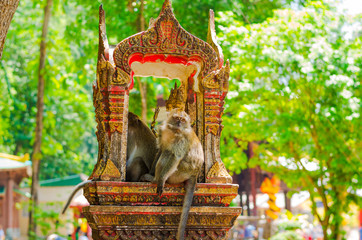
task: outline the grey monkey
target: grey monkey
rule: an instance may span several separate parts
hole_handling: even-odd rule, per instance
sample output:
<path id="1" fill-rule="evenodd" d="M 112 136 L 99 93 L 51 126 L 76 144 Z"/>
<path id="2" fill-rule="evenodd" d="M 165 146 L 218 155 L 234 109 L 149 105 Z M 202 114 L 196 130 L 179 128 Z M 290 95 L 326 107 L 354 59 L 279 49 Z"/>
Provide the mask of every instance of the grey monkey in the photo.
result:
<path id="1" fill-rule="evenodd" d="M 157 143 L 156 138 L 150 128 L 144 123 L 140 120 L 138 116 L 131 112 L 129 112 L 128 119 L 128 130 L 127 151 L 126 174 L 126 180 L 129 182 L 135 182 L 139 181 L 141 176 L 145 174 L 150 172 L 153 163 L 157 152 Z"/>
<path id="2" fill-rule="evenodd" d="M 184 238 L 188 215 L 190 210 L 197 181 L 197 178 L 203 166 L 204 160 L 203 148 L 198 138 L 192 128 L 190 122 L 190 118 L 187 113 L 178 109 L 174 109 L 170 113 L 167 119 L 160 127 L 158 140 L 159 156 L 155 168 L 155 176 L 152 182 L 157 183 L 157 194 L 162 195 L 165 182 L 172 184 L 185 183 L 185 195 L 181 217 L 181 219 L 178 227 L 177 240 L 183 240 Z M 149 175 L 143 177 L 146 179 L 150 177 Z"/>
<path id="3" fill-rule="evenodd" d="M 141 176 L 147 173 L 149 173 L 156 155 L 157 151 L 157 143 L 156 138 L 150 129 L 145 123 L 141 121 L 137 115 L 129 111 L 128 118 L 128 127 L 127 150 L 126 173 L 126 181 L 131 182 L 135 182 L 139 181 Z M 63 209 L 62 214 L 64 214 L 75 194 L 87 184 L 93 180 L 87 180 L 80 183 L 75 187 L 70 196 L 66 204 Z"/>

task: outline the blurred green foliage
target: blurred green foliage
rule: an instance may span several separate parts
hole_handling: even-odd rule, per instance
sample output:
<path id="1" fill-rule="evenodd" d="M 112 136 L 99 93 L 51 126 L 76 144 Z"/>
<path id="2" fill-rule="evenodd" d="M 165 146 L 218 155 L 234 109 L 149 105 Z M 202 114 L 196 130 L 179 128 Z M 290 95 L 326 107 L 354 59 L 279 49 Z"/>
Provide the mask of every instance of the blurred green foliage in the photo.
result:
<path id="1" fill-rule="evenodd" d="M 56 0 L 54 4 L 49 30 L 47 50 L 46 70 L 44 122 L 40 179 L 46 179 L 65 176 L 72 174 L 81 173 L 90 174 L 97 155 L 94 114 L 92 103 L 92 83 L 95 79 L 96 62 L 98 43 L 98 6 L 103 3 L 106 12 L 107 32 L 110 44 L 116 44 L 123 39 L 139 31 L 139 0 L 119 1 L 112 0 L 106 1 L 82 0 Z M 0 68 L 0 80 L 3 87 L 0 92 L 0 151 L 18 155 L 31 152 L 34 138 L 36 107 L 37 77 L 40 39 L 43 14 L 44 1 L 24 0 L 19 5 L 9 30 Z M 208 9 L 213 8 L 217 11 L 234 11 L 236 4 L 246 9 L 243 14 L 251 21 L 261 21 L 272 15 L 271 9 L 287 5 L 288 1 L 263 0 L 259 3 L 252 2 L 227 0 L 221 1 L 188 1 L 174 0 L 173 4 L 176 15 L 184 27 L 197 36 L 206 39 L 208 24 Z M 148 119 L 152 118 L 152 108 L 156 107 L 156 96 L 160 94 L 167 96 L 174 82 L 163 79 L 157 84 L 155 78 L 143 78 L 142 82 L 147 83 Z M 151 17 L 156 18 L 164 1 L 149 0 L 145 2 L 144 16 L 147 22 Z M 141 115 L 140 93 L 136 82 L 135 89 L 131 93 L 131 111 Z M 240 17 L 236 11 L 234 16 L 242 21 L 245 17 Z M 267 4 L 271 7 L 267 9 L 262 8 L 262 4 Z M 257 8 L 258 12 L 253 11 Z"/>
<path id="2" fill-rule="evenodd" d="M 222 13 L 219 19 L 222 31 L 219 35 L 231 61 L 231 84 L 227 101 L 227 115 L 224 122 L 225 128 L 223 132 L 224 144 L 222 148 L 224 159 L 228 168 L 237 173 L 243 168 L 258 165 L 263 169 L 277 174 L 290 188 L 309 191 L 311 197 L 313 214 L 317 216 L 324 229 L 325 239 L 338 239 L 341 232 L 342 212 L 347 212 L 352 200 L 361 206 L 361 199 L 356 192 L 362 188 L 361 141 L 361 123 L 362 39 L 362 15 L 350 17 L 329 4 L 317 1 L 312 1 L 299 10 L 287 9 L 275 11 L 274 16 L 259 24 L 246 25 L 242 22 L 236 22 L 232 12 Z M 248 142 L 255 142 L 259 144 L 254 159 L 248 160 L 244 151 Z M 317 211 L 316 201 L 321 201 L 323 205 L 322 212 Z"/>
<path id="3" fill-rule="evenodd" d="M 35 221 L 39 227 L 40 233 L 41 231 L 42 236 L 48 236 L 52 233 L 53 234 L 59 234 L 59 229 L 63 228 L 68 223 L 72 224 L 71 220 L 63 220 L 59 218 L 59 212 L 62 207 L 62 204 L 58 202 L 50 202 L 46 203 L 42 203 L 35 207 L 34 216 Z M 29 207 L 29 202 L 25 202 L 21 203 L 17 203 L 17 208 L 23 211 Z M 40 240 L 45 238 L 40 236 L 39 236 L 33 232 L 31 232 L 30 235 L 33 239 Z M 65 237 L 67 236 L 62 236 Z"/>
<path id="4" fill-rule="evenodd" d="M 85 55 L 83 46 L 76 46 L 66 38 L 66 30 L 72 23 L 72 14 L 65 14 L 59 4 L 54 6 L 58 11 L 54 11 L 54 16 L 51 20 L 49 31 L 49 38 L 47 51 L 44 122 L 42 150 L 43 161 L 41 163 L 41 179 L 68 175 L 69 173 L 89 172 L 96 154 L 96 143 L 94 131 L 94 126 L 91 95 L 91 80 L 94 75 L 95 67 L 92 60 Z M 2 123 L 0 127 L 2 133 L 0 139 L 0 151 L 15 154 L 31 153 L 34 136 L 36 108 L 37 78 L 40 38 L 43 12 L 39 1 L 22 1 L 15 15 L 7 37 L 6 46 L 1 64 L 0 79 L 2 85 L 7 87 L 1 89 L 0 111 Z M 77 10 L 72 10 L 74 15 Z"/>
<path id="5" fill-rule="evenodd" d="M 270 238 L 270 240 L 301 240 L 305 239 L 294 231 L 287 230 L 289 231 L 282 232 L 275 235 Z"/>

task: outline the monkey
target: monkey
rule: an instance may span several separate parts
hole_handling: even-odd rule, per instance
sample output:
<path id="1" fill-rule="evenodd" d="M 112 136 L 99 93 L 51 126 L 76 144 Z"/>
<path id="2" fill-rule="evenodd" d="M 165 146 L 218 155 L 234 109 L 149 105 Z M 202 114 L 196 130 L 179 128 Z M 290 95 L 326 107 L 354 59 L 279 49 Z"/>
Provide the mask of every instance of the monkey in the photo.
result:
<path id="1" fill-rule="evenodd" d="M 189 212 L 191 206 L 196 185 L 198 176 L 202 168 L 204 161 L 204 155 L 202 146 L 200 141 L 191 127 L 190 118 L 187 113 L 178 109 L 173 109 L 170 113 L 167 119 L 160 127 L 158 139 L 158 152 L 159 158 L 155 160 L 155 176 L 152 181 L 152 182 L 157 184 L 157 193 L 161 196 L 163 192 L 165 182 L 172 184 L 185 183 L 185 197 L 184 199 L 180 222 L 178 227 L 177 240 L 183 240 Z M 150 175 L 143 177 L 146 179 Z"/>
<path id="2" fill-rule="evenodd" d="M 127 157 L 126 164 L 126 182 L 136 182 L 140 180 L 140 177 L 150 172 L 151 168 L 157 152 L 157 141 L 155 136 L 149 127 L 142 121 L 139 118 L 135 113 L 129 112 L 128 117 Z M 62 214 L 64 214 L 68 207 L 75 194 L 87 184 L 94 180 L 87 180 L 80 183 L 75 187 L 67 201 L 67 202 L 63 209 Z"/>
<path id="3" fill-rule="evenodd" d="M 139 181 L 141 176 L 145 174 L 150 172 L 153 163 L 157 152 L 157 141 L 155 135 L 147 125 L 141 121 L 137 115 L 129 111 L 128 120 L 128 131 L 127 150 L 126 173 L 126 182 L 135 182 Z"/>

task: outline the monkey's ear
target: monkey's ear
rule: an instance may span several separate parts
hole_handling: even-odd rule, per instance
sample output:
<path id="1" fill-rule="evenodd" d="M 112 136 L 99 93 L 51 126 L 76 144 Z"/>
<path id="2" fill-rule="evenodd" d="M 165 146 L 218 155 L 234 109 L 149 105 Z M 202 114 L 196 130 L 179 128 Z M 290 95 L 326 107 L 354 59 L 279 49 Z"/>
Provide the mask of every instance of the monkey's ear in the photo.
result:
<path id="1" fill-rule="evenodd" d="M 186 114 L 186 118 L 187 122 L 191 124 L 191 119 L 189 115 L 185 112 Z"/>

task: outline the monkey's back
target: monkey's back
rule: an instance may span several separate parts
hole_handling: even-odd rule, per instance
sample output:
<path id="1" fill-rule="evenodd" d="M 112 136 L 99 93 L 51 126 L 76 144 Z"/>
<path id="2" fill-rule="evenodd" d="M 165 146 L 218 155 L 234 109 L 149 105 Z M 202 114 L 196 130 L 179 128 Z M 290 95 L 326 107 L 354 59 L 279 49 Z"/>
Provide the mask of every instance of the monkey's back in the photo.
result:
<path id="1" fill-rule="evenodd" d="M 138 157 L 142 158 L 149 169 L 150 169 L 155 158 L 157 151 L 157 142 L 155 136 L 151 130 L 135 113 L 129 112 L 128 125 L 128 132 L 127 151 L 128 159 L 132 153 L 132 159 L 138 158 Z"/>

